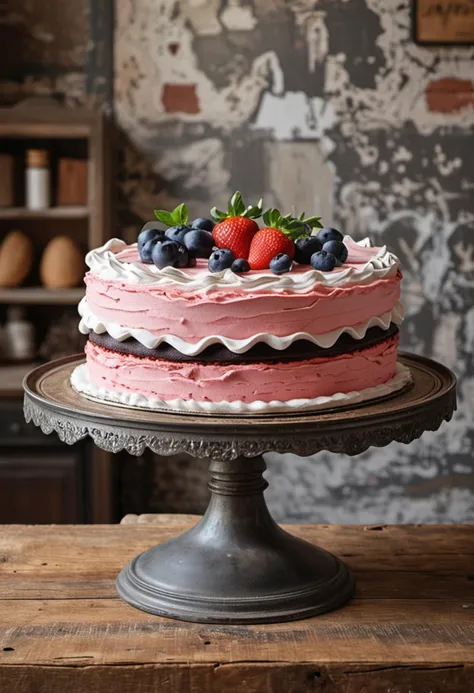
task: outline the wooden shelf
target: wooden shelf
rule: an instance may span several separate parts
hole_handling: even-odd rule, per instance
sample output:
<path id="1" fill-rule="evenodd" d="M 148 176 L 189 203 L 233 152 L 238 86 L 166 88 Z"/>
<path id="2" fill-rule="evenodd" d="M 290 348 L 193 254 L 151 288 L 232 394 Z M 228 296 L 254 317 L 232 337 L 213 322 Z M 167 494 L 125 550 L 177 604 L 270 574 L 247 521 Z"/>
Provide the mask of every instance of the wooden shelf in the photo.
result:
<path id="1" fill-rule="evenodd" d="M 40 210 L 32 210 L 21 207 L 12 207 L 0 208 L 0 220 L 5 219 L 17 220 L 26 219 L 76 219 L 87 218 L 89 215 L 89 208 L 86 206 L 65 206 L 61 207 L 52 207 Z"/>
<path id="2" fill-rule="evenodd" d="M 15 304 L 28 305 L 32 304 L 43 305 L 73 305 L 79 302 L 83 297 L 86 289 L 82 287 L 67 289 L 50 289 L 43 287 L 19 287 L 17 288 L 0 288 L 0 304 Z"/>
<path id="3" fill-rule="evenodd" d="M 56 104 L 50 107 L 38 106 L 37 99 L 32 99 L 29 106 L 25 103 L 25 107 L 12 107 L 0 108 L 0 137 L 27 138 L 35 137 L 42 138 L 89 138 L 93 133 L 97 124 L 97 115 L 88 109 L 67 109 Z"/>

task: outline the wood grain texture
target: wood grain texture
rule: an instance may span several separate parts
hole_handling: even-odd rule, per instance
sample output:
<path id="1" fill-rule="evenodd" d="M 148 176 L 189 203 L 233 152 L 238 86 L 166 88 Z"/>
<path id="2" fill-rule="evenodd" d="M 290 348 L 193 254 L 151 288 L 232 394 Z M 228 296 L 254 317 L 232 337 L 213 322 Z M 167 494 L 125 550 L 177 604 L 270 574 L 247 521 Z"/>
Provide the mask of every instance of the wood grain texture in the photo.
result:
<path id="1" fill-rule="evenodd" d="M 289 624 L 250 626 L 218 626 L 184 623 L 156 617 L 133 609 L 115 597 L 114 582 L 117 572 L 133 555 L 190 527 L 196 521 L 174 519 L 168 524 L 128 524 L 117 526 L 4 526 L 0 538 L 0 691 L 59 693 L 70 687 L 76 693 L 142 691 L 210 693 L 232 689 L 249 693 L 303 693 L 316 690 L 350 693 L 389 691 L 447 693 L 474 688 L 474 529 L 468 526 L 289 526 L 292 533 L 318 544 L 344 558 L 356 574 L 357 596 L 347 607 L 333 613 Z"/>
<path id="2" fill-rule="evenodd" d="M 416 20 L 416 39 L 421 43 L 444 44 L 468 44 L 474 42 L 474 7 L 472 3 L 461 0 L 454 2 L 450 0 L 416 0 L 415 6 Z"/>

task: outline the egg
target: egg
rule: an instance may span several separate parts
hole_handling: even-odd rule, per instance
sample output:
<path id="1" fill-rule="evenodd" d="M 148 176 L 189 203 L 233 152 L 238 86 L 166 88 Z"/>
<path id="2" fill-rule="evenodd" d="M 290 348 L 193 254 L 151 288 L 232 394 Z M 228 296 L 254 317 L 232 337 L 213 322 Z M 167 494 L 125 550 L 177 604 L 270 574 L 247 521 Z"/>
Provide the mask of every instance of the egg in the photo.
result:
<path id="1" fill-rule="evenodd" d="M 46 247 L 43 253 L 40 266 L 40 275 L 42 283 L 45 287 L 54 289 L 75 287 L 81 283 L 84 273 L 84 257 L 78 245 L 70 238 L 64 235 L 53 238 Z"/>
<path id="2" fill-rule="evenodd" d="M 21 231 L 17 230 L 13 230 L 8 233 L 0 247 L 0 287 L 17 287 L 26 279 L 32 267 L 34 259 L 34 250 L 33 245 L 28 236 Z"/>

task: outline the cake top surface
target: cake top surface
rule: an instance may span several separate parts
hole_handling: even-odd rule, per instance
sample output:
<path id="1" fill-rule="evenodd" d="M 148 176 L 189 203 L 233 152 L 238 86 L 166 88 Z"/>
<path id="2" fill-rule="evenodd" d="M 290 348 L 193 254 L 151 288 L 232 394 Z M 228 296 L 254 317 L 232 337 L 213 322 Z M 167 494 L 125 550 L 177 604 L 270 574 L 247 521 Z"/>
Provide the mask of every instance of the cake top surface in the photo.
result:
<path id="1" fill-rule="evenodd" d="M 90 251 L 85 258 L 92 274 L 104 280 L 125 282 L 134 285 L 144 284 L 159 287 L 167 287 L 185 290 L 213 290 L 237 288 L 241 290 L 290 291 L 308 291 L 319 285 L 331 287 L 342 287 L 352 284 L 363 284 L 396 276 L 400 265 L 398 258 L 389 251 L 386 246 L 372 246 L 368 238 L 356 242 L 349 236 L 344 236 L 344 243 L 348 250 L 347 260 L 341 265 L 328 272 L 315 269 L 308 265 L 294 263 L 291 271 L 281 275 L 274 274 L 270 269 L 251 270 L 244 274 L 237 274 L 229 268 L 219 272 L 210 272 L 206 259 L 198 259 L 195 267 L 180 268 L 169 266 L 160 269 L 153 264 L 146 264 L 141 261 L 136 244 L 128 245 L 120 239 L 111 239 L 103 246 Z"/>

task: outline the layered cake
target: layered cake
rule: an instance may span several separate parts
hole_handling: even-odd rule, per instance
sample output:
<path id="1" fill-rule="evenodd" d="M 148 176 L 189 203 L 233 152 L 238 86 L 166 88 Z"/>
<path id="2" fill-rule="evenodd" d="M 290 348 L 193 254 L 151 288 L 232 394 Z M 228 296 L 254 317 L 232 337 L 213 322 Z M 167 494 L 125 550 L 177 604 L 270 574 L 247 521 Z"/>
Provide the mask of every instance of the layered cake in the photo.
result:
<path id="1" fill-rule="evenodd" d="M 115 238 L 87 255 L 86 294 L 79 307 L 81 332 L 88 334 L 86 362 L 73 372 L 72 387 L 87 396 L 127 406 L 164 410 L 236 414 L 307 410 L 344 405 L 384 396 L 405 386 L 411 378 L 407 369 L 397 363 L 398 327 L 404 317 L 399 295 L 401 275 L 397 258 L 384 247 L 372 247 L 368 239 L 357 242 L 333 229 L 321 228 L 320 219 L 280 215 L 276 210 L 267 210 L 260 225 L 261 205 L 245 208 L 239 195 L 232 198 L 227 213 L 212 210 L 216 222 L 200 218 L 189 224 L 184 204 L 172 212 L 156 212 L 160 221 L 148 223 L 133 246 Z"/>

